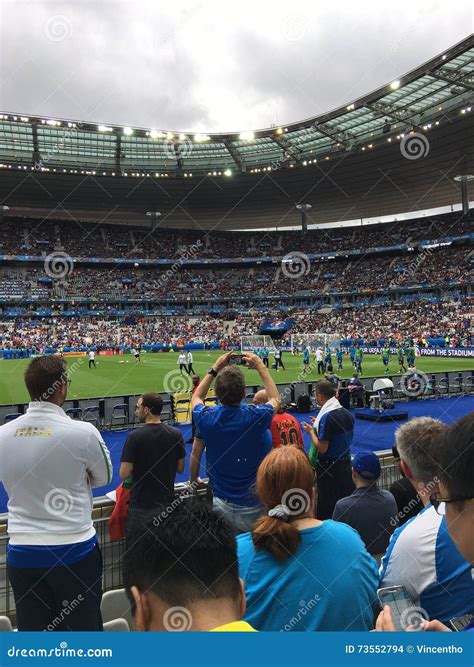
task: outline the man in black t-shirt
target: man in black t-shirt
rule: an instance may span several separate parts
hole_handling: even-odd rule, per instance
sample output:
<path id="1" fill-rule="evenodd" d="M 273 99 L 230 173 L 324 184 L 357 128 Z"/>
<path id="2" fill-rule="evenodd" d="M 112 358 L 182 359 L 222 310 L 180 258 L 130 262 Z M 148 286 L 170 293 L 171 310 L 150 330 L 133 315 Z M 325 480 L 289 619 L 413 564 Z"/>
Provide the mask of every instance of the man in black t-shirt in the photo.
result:
<path id="1" fill-rule="evenodd" d="M 160 416 L 163 406 L 163 401 L 159 393 L 145 393 L 137 401 L 136 414 L 144 426 L 131 432 L 128 436 L 124 446 L 121 458 L 120 476 L 123 481 L 132 477 L 128 528 L 133 520 L 137 520 L 141 512 L 146 512 L 160 505 L 172 503 L 174 495 L 175 474 L 184 472 L 185 452 L 183 437 L 179 429 L 170 426 L 161 422 Z"/>

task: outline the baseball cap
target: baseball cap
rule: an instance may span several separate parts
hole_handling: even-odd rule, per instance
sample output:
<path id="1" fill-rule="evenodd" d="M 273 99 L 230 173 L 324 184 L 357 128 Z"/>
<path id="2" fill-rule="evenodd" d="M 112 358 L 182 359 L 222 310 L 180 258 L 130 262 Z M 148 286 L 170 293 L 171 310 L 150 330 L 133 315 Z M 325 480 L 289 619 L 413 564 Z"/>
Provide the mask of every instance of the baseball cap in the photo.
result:
<path id="1" fill-rule="evenodd" d="M 358 452 L 352 460 L 352 467 L 359 476 L 366 480 L 375 480 L 379 478 L 381 473 L 381 468 L 379 458 L 372 452 Z"/>

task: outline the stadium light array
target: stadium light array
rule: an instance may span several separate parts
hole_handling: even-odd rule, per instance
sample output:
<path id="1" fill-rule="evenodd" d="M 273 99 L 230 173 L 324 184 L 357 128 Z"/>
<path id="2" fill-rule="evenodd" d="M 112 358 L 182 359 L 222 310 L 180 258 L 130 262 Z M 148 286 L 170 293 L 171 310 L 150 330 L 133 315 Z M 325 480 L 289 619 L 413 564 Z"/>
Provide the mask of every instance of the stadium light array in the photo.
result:
<path id="1" fill-rule="evenodd" d="M 394 80 L 396 81 L 391 82 L 390 86 L 391 90 L 397 90 L 400 86 L 400 81 L 398 80 Z"/>
<path id="2" fill-rule="evenodd" d="M 98 131 L 101 132 L 111 132 L 113 128 L 109 126 L 103 125 L 98 125 Z"/>
<path id="3" fill-rule="evenodd" d="M 194 141 L 198 143 L 202 143 L 210 140 L 210 136 L 206 134 L 198 133 L 194 135 Z"/>
<path id="4" fill-rule="evenodd" d="M 123 134 L 127 136 L 129 136 L 133 135 L 133 129 L 129 127 L 124 127 L 123 130 Z"/>
<path id="5" fill-rule="evenodd" d="M 228 177 L 232 176 L 232 173 L 231 169 L 227 169 L 223 172 L 224 174 L 224 175 Z"/>

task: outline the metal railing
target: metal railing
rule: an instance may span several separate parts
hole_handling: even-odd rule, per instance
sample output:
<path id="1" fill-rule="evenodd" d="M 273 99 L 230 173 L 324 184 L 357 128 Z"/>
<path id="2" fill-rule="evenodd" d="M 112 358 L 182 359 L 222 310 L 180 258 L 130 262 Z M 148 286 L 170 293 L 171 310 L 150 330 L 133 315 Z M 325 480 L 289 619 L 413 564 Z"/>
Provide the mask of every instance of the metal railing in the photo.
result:
<path id="1" fill-rule="evenodd" d="M 108 522 L 114 506 L 114 502 L 105 497 L 94 500 L 93 518 L 94 526 L 97 533 L 98 543 L 102 553 L 103 563 L 103 592 L 123 587 L 122 566 L 122 561 L 126 546 L 124 538 L 113 542 L 110 540 Z M 7 528 L 7 515 L 0 515 L 0 615 L 7 615 L 15 626 L 16 621 L 15 604 L 12 589 L 8 578 L 6 561 L 8 541 Z M 400 478 L 400 473 L 398 465 L 394 460 L 390 450 L 377 453 L 381 461 L 382 471 L 378 486 L 383 489 L 388 490 L 393 482 Z M 175 484 L 175 495 L 177 496 L 183 493 L 187 486 L 185 483 Z M 208 490 L 204 487 L 198 490 L 198 496 L 205 496 Z"/>

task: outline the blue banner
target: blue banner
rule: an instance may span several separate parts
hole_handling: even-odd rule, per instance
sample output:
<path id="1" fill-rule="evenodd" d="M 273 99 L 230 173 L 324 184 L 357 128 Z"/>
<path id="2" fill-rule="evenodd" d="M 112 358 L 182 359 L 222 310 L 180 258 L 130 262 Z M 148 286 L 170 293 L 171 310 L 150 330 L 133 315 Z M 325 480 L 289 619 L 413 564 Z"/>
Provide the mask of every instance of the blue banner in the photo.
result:
<path id="1" fill-rule="evenodd" d="M 194 633 L 190 632 L 174 633 L 2 633 L 0 645 L 0 667 L 33 664 L 63 666 L 83 664 L 134 667 L 261 667 L 268 665 L 275 667 L 373 667 L 397 665 L 401 667 L 473 667 L 473 633 L 438 632 L 374 633 L 325 632 L 305 633 Z"/>

